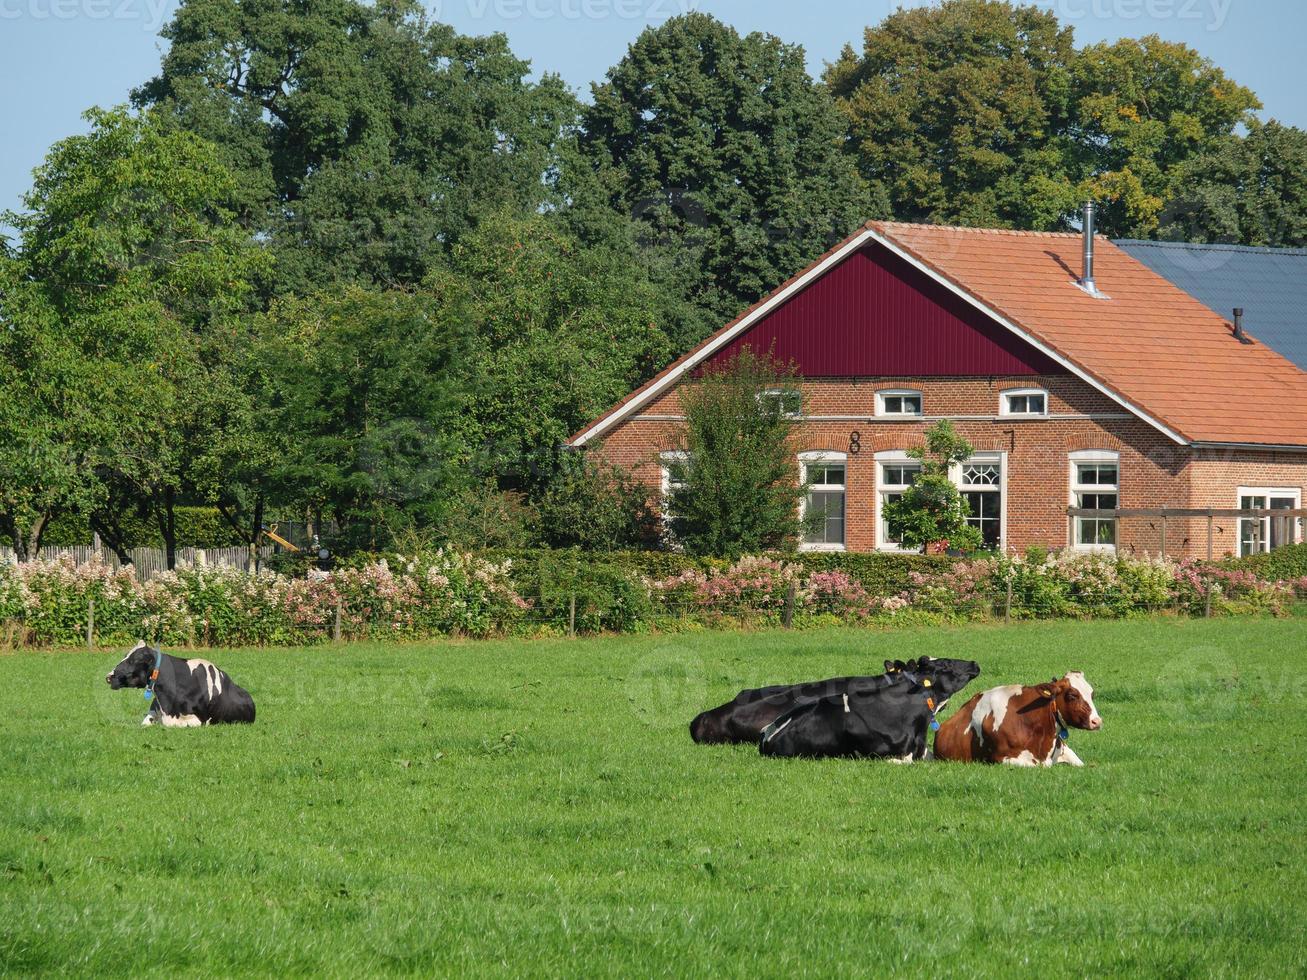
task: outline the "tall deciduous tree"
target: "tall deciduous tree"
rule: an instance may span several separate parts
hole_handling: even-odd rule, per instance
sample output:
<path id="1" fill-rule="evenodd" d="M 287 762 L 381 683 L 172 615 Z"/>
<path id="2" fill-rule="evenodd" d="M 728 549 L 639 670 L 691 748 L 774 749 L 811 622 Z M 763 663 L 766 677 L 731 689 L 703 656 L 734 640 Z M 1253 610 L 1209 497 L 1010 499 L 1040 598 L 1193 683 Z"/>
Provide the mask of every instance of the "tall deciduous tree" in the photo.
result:
<path id="1" fill-rule="evenodd" d="M 1232 136 L 1185 163 L 1180 169 L 1171 201 L 1163 215 L 1160 238 L 1200 242 L 1221 242 L 1267 247 L 1307 247 L 1307 132 L 1273 122 L 1253 124 L 1245 136 Z"/>
<path id="2" fill-rule="evenodd" d="M 279 259 L 278 291 L 306 293 L 339 281 L 392 285 L 417 283 L 430 269 L 432 261 L 473 228 L 483 210 L 509 207 L 531 211 L 549 196 L 548 180 L 556 171 L 556 144 L 574 128 L 576 100 L 554 75 L 528 82 L 529 65 L 511 54 L 504 36 L 465 37 L 443 24 L 429 22 L 417 0 L 318 0 L 308 5 L 291 0 L 247 4 L 238 0 L 185 0 L 162 35 L 170 42 L 160 75 L 134 93 L 138 103 L 163 108 L 178 124 L 220 144 L 242 179 L 248 223 L 269 235 Z"/>
<path id="3" fill-rule="evenodd" d="M 466 483 L 466 474 L 456 465 L 458 420 L 463 404 L 459 366 L 467 332 L 464 298 L 454 290 L 380 291 L 351 287 L 340 292 L 279 301 L 265 320 L 271 343 L 266 356 L 275 376 L 271 389 L 278 401 L 279 426 L 288 436 L 275 466 L 279 484 L 291 498 L 340 520 L 354 544 L 375 548 L 387 544 L 396 532 L 438 522 L 452 490 Z M 245 502 L 250 523 L 258 524 L 260 500 L 256 487 Z"/>
<path id="4" fill-rule="evenodd" d="M 611 206 L 640 220 L 647 246 L 675 266 L 682 293 L 719 325 L 794 273 L 877 211 L 850 161 L 841 152 L 845 126 L 826 92 L 807 75 L 803 50 L 766 34 L 744 36 L 706 14 L 692 13 L 645 31 L 594 92 L 593 104 L 584 111 L 582 144 L 599 174 Z"/>
<path id="5" fill-rule="evenodd" d="M 804 493 L 792 440 L 796 423 L 786 413 L 783 398 L 768 394 L 794 385 L 794 370 L 746 349 L 726 364 L 706 371 L 696 382 L 681 389 L 681 403 L 686 422 L 680 448 L 683 456 L 669 465 L 671 489 L 665 504 L 671 538 L 689 553 L 722 556 L 793 547 L 800 534 L 799 503 Z"/>
<path id="6" fill-rule="evenodd" d="M 866 32 L 861 53 L 848 47 L 826 73 L 826 81 L 849 120 L 851 151 L 874 191 L 887 196 L 894 216 L 902 220 L 1052 230 L 1074 225 L 1078 204 L 1088 195 L 1102 201 L 1101 229 L 1112 236 L 1152 237 L 1169 202 L 1180 191 L 1185 163 L 1224 144 L 1241 125 L 1251 124 L 1258 99 L 1191 48 L 1152 36 L 1076 49 L 1071 28 L 1061 26 L 1053 12 L 1000 0 L 946 0 L 940 5 L 899 11 Z"/>
<path id="7" fill-rule="evenodd" d="M 1262 107 L 1254 93 L 1227 77 L 1222 70 L 1188 46 L 1151 35 L 1141 39 L 1126 38 L 1085 48 L 1077 57 L 1074 71 L 1075 121 L 1090 190 L 1106 204 L 1101 214 L 1104 234 L 1128 237 L 1150 237 L 1156 232 L 1162 212 L 1175 193 L 1185 193 L 1180 175 L 1186 162 L 1223 144 L 1241 125 L 1254 123 L 1253 111 Z"/>
<path id="8" fill-rule="evenodd" d="M 473 329 L 464 368 L 468 392 L 467 410 L 459 417 L 458 428 L 479 474 L 499 476 L 506 487 L 540 491 L 557 471 L 561 441 L 660 368 L 672 352 L 659 324 L 665 300 L 629 262 L 629 253 L 598 246 L 584 247 L 545 216 L 522 218 L 503 213 L 489 220 L 455 249 L 447 273 L 468 297 L 468 317 Z"/>
<path id="9" fill-rule="evenodd" d="M 1056 228 L 1075 204 L 1074 144 L 1070 137 L 1075 51 L 1071 29 L 1062 27 L 1053 13 L 993 0 L 949 0 L 937 6 L 900 10 L 866 31 L 861 53 L 848 46 L 824 77 L 848 120 L 851 148 L 862 174 L 899 220 L 995 227 Z"/>
<path id="10" fill-rule="evenodd" d="M 192 134 L 167 129 L 153 116 L 99 110 L 89 113 L 91 133 L 57 143 L 38 172 L 23 211 L 5 218 L 19 230 L 23 243 L 11 260 L 4 315 L 11 325 L 5 340 L 30 392 L 28 404 L 9 407 L 28 441 L 45 432 L 44 448 L 29 454 L 47 461 L 36 470 L 41 484 L 60 478 L 64 491 L 30 485 L 33 527 L 69 506 L 88 512 L 108 500 L 108 485 L 131 486 L 155 513 L 171 559 L 175 551 L 175 506 L 187 487 L 188 460 L 204 433 L 191 409 L 225 369 L 220 333 L 242 313 L 266 264 L 262 251 L 233 220 L 234 177 L 220 162 L 214 147 Z M 22 385 L 6 389 L 6 399 L 24 398 Z"/>

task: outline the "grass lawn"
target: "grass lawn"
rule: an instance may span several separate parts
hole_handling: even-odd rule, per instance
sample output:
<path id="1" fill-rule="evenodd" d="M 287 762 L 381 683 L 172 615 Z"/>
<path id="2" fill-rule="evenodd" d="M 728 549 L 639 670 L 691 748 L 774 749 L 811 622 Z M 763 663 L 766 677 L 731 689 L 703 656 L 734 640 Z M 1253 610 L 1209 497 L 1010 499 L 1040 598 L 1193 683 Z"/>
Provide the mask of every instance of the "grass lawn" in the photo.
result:
<path id="1" fill-rule="evenodd" d="M 138 691 L 110 692 L 103 678 L 118 656 L 82 653 L 0 655 L 0 974 L 322 974 L 771 975 L 797 974 L 1300 975 L 1307 950 L 1307 799 L 1307 620 L 1065 624 L 893 632 L 844 631 L 224 652 L 213 657 L 257 698 L 256 725 L 171 731 L 137 727 L 145 706 Z M 754 684 L 875 670 L 883 658 L 923 654 L 975 657 L 985 672 L 953 705 L 985 687 L 1086 670 L 1105 724 L 1101 733 L 1072 733 L 1084 770 L 765 760 L 752 747 L 695 747 L 685 727 L 692 714 Z"/>

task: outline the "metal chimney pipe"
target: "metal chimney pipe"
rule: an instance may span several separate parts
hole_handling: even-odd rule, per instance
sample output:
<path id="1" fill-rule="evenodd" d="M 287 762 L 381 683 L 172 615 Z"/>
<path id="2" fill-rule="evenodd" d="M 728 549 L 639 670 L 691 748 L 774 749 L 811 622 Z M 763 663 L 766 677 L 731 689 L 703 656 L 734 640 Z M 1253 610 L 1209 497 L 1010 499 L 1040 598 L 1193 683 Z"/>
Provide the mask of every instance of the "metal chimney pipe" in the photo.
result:
<path id="1" fill-rule="evenodd" d="M 1084 253 L 1083 258 L 1083 273 L 1080 284 L 1084 289 L 1092 295 L 1098 294 L 1094 274 L 1095 244 L 1094 240 L 1095 230 L 1095 203 L 1091 200 L 1086 202 L 1083 214 Z"/>
<path id="2" fill-rule="evenodd" d="M 1243 326 L 1243 320 L 1245 312 L 1244 308 L 1235 308 L 1233 312 L 1234 317 L 1233 321 L 1234 325 L 1234 337 L 1243 344 L 1248 342 L 1245 336 Z"/>

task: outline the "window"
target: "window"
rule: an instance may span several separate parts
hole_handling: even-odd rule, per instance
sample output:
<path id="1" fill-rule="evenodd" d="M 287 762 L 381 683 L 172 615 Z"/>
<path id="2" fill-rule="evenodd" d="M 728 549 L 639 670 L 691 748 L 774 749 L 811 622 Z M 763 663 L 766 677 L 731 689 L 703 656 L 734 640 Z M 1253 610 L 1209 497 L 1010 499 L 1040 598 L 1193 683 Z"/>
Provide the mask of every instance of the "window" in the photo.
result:
<path id="1" fill-rule="evenodd" d="M 876 397 L 876 416 L 920 417 L 923 413 L 922 392 L 910 390 L 878 391 Z"/>
<path id="2" fill-rule="evenodd" d="M 1000 407 L 1000 415 L 1015 417 L 1036 417 L 1041 418 L 1047 416 L 1047 393 L 1041 389 L 1020 389 L 1012 391 L 1006 391 L 1001 394 Z"/>
<path id="3" fill-rule="evenodd" d="M 686 486 L 684 468 L 674 464 L 686 464 L 690 458 L 684 451 L 673 451 L 660 454 L 661 474 L 661 504 L 662 518 L 665 528 L 674 519 L 670 509 L 670 498 L 673 491 L 682 489 Z"/>
<path id="4" fill-rule="evenodd" d="M 1075 508 L 1098 510 L 1116 510 L 1119 506 L 1119 455 L 1113 452 L 1089 451 L 1071 454 L 1071 503 Z M 1073 544 L 1078 550 L 1114 550 L 1117 542 L 1117 521 L 1113 518 L 1075 517 L 1073 524 Z"/>
<path id="5" fill-rule="evenodd" d="M 1241 518 L 1239 522 L 1240 555 L 1245 556 L 1273 550 L 1296 542 L 1299 538 L 1298 519 L 1291 517 L 1280 518 L 1268 516 L 1257 518 Z M 1300 508 L 1301 492 L 1300 488 L 1260 488 L 1240 487 L 1238 493 L 1240 510 L 1290 510 Z"/>
<path id="6" fill-rule="evenodd" d="M 775 389 L 760 393 L 758 397 L 760 401 L 774 402 L 780 415 L 786 418 L 800 418 L 802 414 L 802 393 L 796 389 Z"/>
<path id="7" fill-rule="evenodd" d="M 800 453 L 801 477 L 809 487 L 801 506 L 801 517 L 804 522 L 802 549 L 812 551 L 832 551 L 843 550 L 845 546 L 846 461 L 844 453 L 828 452 Z M 816 515 L 821 515 L 820 521 L 812 528 L 806 523 L 811 516 L 816 522 Z"/>
<path id="8" fill-rule="evenodd" d="M 968 503 L 970 514 L 966 521 L 980 531 L 986 547 L 998 550 L 1002 548 L 1003 488 L 1003 457 L 1001 453 L 977 454 L 960 466 L 955 479 L 961 493 Z"/>
<path id="9" fill-rule="evenodd" d="M 895 551 L 900 550 L 899 537 L 894 528 L 889 527 L 884 517 L 884 504 L 899 500 L 907 488 L 915 483 L 921 472 L 921 462 L 912 459 L 902 452 L 893 451 L 876 454 L 877 478 L 877 507 L 876 511 L 877 545 L 879 550 Z"/>

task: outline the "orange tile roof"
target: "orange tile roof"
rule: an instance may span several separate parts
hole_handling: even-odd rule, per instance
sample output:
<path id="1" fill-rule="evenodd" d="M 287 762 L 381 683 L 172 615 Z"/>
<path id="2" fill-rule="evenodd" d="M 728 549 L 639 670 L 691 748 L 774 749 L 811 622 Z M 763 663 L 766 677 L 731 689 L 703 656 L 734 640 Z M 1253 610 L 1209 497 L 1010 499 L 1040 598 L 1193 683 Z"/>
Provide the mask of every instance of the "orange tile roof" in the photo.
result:
<path id="1" fill-rule="evenodd" d="M 1095 280 L 1105 299 L 1092 297 L 1075 284 L 1081 267 L 1082 237 L 1078 234 L 977 229 L 872 221 L 759 301 L 568 439 L 574 445 L 595 437 L 711 353 L 727 334 L 813 271 L 836 260 L 842 250 L 871 231 L 1031 337 L 1139 413 L 1188 442 L 1307 447 L 1307 373 L 1260 342 L 1243 345 L 1234 339 L 1230 323 L 1101 236 L 1096 239 Z"/>
<path id="2" fill-rule="evenodd" d="M 1261 343 L 1239 344 L 1227 321 L 1105 239 L 1096 239 L 1095 282 L 1108 299 L 1093 298 L 1074 284 L 1081 267 L 1082 239 L 1080 235 L 967 229 L 873 221 L 868 227 L 1049 347 L 1123 399 L 1192 442 L 1307 446 L 1307 373 Z"/>

